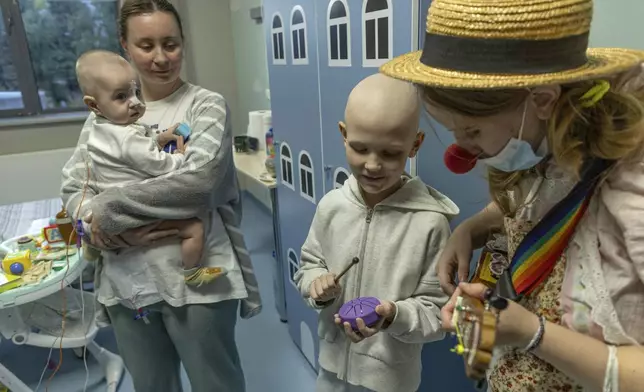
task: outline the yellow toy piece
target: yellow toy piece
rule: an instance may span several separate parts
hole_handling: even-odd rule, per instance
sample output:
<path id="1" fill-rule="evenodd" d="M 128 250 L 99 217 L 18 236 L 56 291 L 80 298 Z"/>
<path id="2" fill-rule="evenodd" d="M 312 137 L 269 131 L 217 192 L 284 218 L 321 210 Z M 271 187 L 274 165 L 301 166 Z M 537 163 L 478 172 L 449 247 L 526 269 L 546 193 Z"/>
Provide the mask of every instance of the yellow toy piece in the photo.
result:
<path id="1" fill-rule="evenodd" d="M 27 271 L 32 267 L 31 252 L 30 250 L 25 250 L 7 254 L 2 262 L 2 268 L 5 274 L 10 274 L 19 275 Z M 14 264 L 18 264 L 22 266 L 20 273 L 11 269 Z"/>
<path id="2" fill-rule="evenodd" d="M 17 276 L 9 274 L 4 274 L 5 282 L 5 283 L 0 284 L 0 294 L 5 292 L 6 291 L 19 287 L 23 284 L 22 278 L 19 276 Z M 0 392 L 3 392 L 1 388 L 0 387 Z M 0 282 L 2 281 L 1 279 Z"/>
<path id="3" fill-rule="evenodd" d="M 465 353 L 465 349 L 463 345 L 459 344 L 450 350 L 450 351 L 457 354 L 458 355 L 462 355 Z"/>

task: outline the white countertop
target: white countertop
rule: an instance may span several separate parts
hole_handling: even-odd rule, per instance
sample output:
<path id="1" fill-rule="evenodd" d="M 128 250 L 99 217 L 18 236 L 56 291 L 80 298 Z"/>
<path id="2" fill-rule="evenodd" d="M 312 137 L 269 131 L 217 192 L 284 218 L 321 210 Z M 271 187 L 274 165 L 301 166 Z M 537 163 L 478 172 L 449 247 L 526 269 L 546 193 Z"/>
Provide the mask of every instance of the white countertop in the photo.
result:
<path id="1" fill-rule="evenodd" d="M 238 171 L 242 173 L 268 188 L 276 188 L 276 180 L 274 179 L 268 182 L 261 179 L 262 174 L 266 173 L 265 164 L 265 155 L 264 151 L 241 153 L 233 151 L 235 165 Z"/>

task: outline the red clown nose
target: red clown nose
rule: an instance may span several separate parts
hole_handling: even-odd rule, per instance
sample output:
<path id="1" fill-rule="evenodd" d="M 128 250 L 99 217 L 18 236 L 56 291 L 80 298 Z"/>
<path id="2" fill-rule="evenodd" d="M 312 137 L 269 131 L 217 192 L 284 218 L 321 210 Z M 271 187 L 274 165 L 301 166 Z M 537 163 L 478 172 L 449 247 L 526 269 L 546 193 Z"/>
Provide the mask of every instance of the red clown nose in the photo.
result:
<path id="1" fill-rule="evenodd" d="M 444 156 L 444 162 L 447 168 L 452 172 L 458 174 L 464 174 L 469 172 L 476 166 L 477 156 L 470 153 L 470 152 L 456 144 L 451 144 L 446 150 Z"/>

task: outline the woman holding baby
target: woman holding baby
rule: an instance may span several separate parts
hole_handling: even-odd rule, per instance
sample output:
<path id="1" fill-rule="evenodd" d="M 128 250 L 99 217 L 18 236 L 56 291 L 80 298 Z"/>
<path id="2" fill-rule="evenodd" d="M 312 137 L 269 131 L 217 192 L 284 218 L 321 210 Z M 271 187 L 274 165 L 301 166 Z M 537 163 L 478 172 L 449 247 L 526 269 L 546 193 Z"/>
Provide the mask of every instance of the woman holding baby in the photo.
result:
<path id="1" fill-rule="evenodd" d="M 97 264 L 95 287 L 98 300 L 106 311 L 107 320 L 113 327 L 120 353 L 132 378 L 136 392 L 181 391 L 180 364 L 184 364 L 193 392 L 245 391 L 245 383 L 234 335 L 238 308 L 242 317 L 247 318 L 257 314 L 261 308 L 257 284 L 240 229 L 241 205 L 232 155 L 232 136 L 228 109 L 223 96 L 183 81 L 179 76 L 183 60 L 184 36 L 180 16 L 168 0 L 126 0 L 121 8 L 119 26 L 121 45 L 139 75 L 142 98 L 148 108 L 140 121 L 150 129 L 165 130 L 178 123 L 185 123 L 192 129 L 183 164 L 172 172 L 133 184 L 108 189 L 99 194 L 91 187 L 95 179 L 86 160 L 88 127 L 95 114 L 90 115 L 81 133 L 76 151 L 63 170 L 63 200 L 75 219 L 85 219 L 86 240 L 103 252 Z M 154 230 L 164 221 L 197 218 L 205 224 L 204 266 L 225 265 L 228 273 L 214 282 L 200 287 L 188 287 L 182 274 L 180 244 L 177 230 Z"/>

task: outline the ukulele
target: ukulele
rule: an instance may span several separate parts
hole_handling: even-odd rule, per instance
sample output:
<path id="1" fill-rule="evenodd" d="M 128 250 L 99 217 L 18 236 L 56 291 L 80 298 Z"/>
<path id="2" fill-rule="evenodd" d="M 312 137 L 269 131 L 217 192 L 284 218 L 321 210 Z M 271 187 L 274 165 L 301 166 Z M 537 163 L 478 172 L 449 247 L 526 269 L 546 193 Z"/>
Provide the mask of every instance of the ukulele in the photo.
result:
<path id="1" fill-rule="evenodd" d="M 496 329 L 499 312 L 508 307 L 507 299 L 495 296 L 491 290 L 489 290 L 484 301 L 465 295 L 458 296 L 452 319 L 458 344 L 452 351 L 463 357 L 467 377 L 476 381 L 485 380 L 485 376 L 491 362 L 496 339 Z"/>

